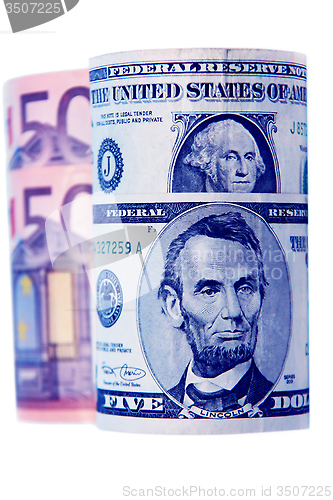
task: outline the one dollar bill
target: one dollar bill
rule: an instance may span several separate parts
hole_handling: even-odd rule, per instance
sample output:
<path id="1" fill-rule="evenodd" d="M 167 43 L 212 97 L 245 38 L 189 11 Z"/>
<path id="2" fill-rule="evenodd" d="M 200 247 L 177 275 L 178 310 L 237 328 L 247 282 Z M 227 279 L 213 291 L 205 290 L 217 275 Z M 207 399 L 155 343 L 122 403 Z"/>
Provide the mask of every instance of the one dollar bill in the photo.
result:
<path id="1" fill-rule="evenodd" d="M 307 193 L 307 88 L 305 56 L 290 52 L 238 49 L 182 49 L 178 50 L 140 51 L 106 55 L 90 59 L 90 94 L 93 131 L 94 192 L 109 193 L 115 191 L 122 193 L 232 192 L 239 193 Z"/>

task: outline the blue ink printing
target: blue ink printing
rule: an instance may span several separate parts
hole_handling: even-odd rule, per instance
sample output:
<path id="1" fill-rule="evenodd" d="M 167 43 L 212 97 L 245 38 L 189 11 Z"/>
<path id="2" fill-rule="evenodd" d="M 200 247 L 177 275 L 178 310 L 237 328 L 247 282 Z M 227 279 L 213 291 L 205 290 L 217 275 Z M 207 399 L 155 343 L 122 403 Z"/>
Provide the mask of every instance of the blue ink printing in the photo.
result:
<path id="1" fill-rule="evenodd" d="M 112 139 L 107 138 L 103 140 L 99 150 L 97 164 L 99 182 L 102 189 L 105 193 L 109 193 L 115 190 L 119 184 L 123 173 L 123 160 L 121 152 L 116 142 Z"/>
<path id="2" fill-rule="evenodd" d="M 120 283 L 116 275 L 112 272 L 108 270 L 103 270 L 98 277 L 97 286 L 97 311 L 101 323 L 104 327 L 108 328 L 115 324 L 119 318 L 122 311 L 123 301 L 123 296 Z"/>

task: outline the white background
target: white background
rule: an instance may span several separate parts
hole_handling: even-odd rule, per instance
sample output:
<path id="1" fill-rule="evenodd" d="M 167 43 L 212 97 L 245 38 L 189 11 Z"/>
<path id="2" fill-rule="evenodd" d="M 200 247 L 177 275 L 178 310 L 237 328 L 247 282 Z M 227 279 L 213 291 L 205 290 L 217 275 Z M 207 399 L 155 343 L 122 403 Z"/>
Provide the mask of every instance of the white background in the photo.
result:
<path id="1" fill-rule="evenodd" d="M 2 84 L 8 79 L 26 74 L 87 67 L 89 57 L 109 52 L 137 49 L 181 47 L 246 47 L 288 50 L 306 53 L 308 58 L 310 202 L 310 310 L 311 430 L 228 436 L 157 436 L 124 434 L 101 431 L 90 425 L 62 425 L 20 423 L 16 421 L 11 313 L 3 120 L 0 129 L 0 154 L 2 169 L 0 180 L 1 267 L 0 432 L 1 475 L 0 486 L 1 498 L 8 500 L 27 497 L 35 500 L 100 498 L 117 500 L 123 498 L 123 486 L 146 488 L 161 485 L 168 489 L 193 485 L 209 488 L 257 488 L 257 497 L 261 497 L 261 487 L 284 485 L 332 485 L 332 351 L 332 229 L 331 203 L 333 198 L 332 171 L 332 88 L 332 31 L 330 2 L 323 0 L 312 1 L 284 0 L 273 1 L 213 0 L 202 2 L 171 0 L 164 2 L 156 0 L 80 0 L 79 4 L 67 14 L 49 23 L 23 33 L 12 34 L 3 3 L 0 7 L 0 79 Z"/>

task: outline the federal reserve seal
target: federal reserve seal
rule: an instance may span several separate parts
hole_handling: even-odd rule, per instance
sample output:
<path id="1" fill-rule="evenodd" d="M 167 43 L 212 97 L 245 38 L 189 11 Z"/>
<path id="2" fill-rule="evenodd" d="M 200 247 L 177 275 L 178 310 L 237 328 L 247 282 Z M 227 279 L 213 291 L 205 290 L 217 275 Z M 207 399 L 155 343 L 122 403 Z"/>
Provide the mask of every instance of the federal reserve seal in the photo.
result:
<path id="1" fill-rule="evenodd" d="M 97 164 L 99 182 L 102 189 L 105 193 L 108 193 L 114 191 L 118 185 L 121 179 L 123 171 L 123 158 L 119 147 L 113 139 L 108 138 L 103 140 L 99 150 Z"/>
<path id="2" fill-rule="evenodd" d="M 103 270 L 100 274 L 97 281 L 97 311 L 101 323 L 104 327 L 108 328 L 114 325 L 120 316 L 122 310 L 123 300 L 122 288 L 116 275 L 109 270 Z"/>

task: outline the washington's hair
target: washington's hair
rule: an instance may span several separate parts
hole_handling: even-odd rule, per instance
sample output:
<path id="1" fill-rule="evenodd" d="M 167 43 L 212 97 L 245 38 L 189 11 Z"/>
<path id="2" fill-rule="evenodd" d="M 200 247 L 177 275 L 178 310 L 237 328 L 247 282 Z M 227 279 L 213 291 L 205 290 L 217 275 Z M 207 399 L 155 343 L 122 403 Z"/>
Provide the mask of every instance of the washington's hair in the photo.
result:
<path id="1" fill-rule="evenodd" d="M 219 153 L 219 150 L 223 144 L 223 139 L 226 133 L 232 134 L 232 129 L 240 129 L 246 132 L 252 139 L 254 143 L 255 153 L 255 158 L 257 170 L 257 178 L 265 172 L 266 167 L 260 154 L 257 144 L 252 135 L 242 124 L 231 119 L 227 119 L 212 123 L 195 135 L 191 148 L 191 152 L 184 158 L 184 163 L 194 167 L 198 168 L 212 178 L 213 182 L 217 183 L 217 161 Z"/>
<path id="2" fill-rule="evenodd" d="M 259 272 L 259 288 L 260 294 L 263 300 L 267 283 L 264 273 L 263 259 L 259 241 L 251 228 L 239 212 L 228 212 L 221 215 L 213 215 L 206 217 L 195 223 L 182 233 L 177 236 L 171 243 L 167 253 L 164 271 L 164 275 L 158 291 L 158 297 L 165 300 L 168 294 L 167 286 L 173 288 L 176 292 L 181 302 L 182 299 L 183 287 L 178 260 L 181 252 L 190 238 L 200 235 L 215 238 L 234 241 L 239 243 L 248 249 L 252 249 L 257 257 Z"/>

